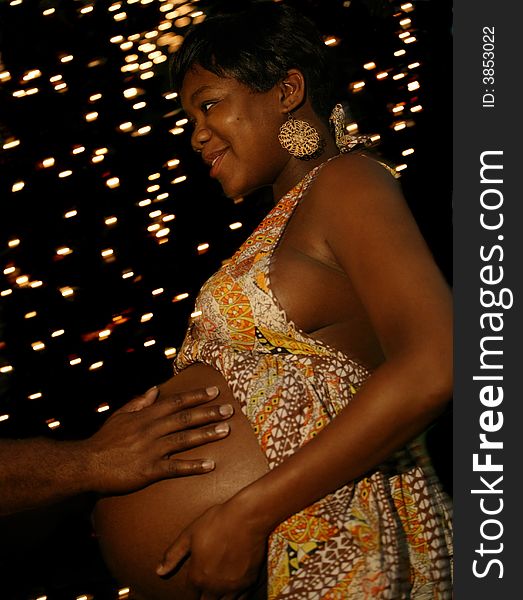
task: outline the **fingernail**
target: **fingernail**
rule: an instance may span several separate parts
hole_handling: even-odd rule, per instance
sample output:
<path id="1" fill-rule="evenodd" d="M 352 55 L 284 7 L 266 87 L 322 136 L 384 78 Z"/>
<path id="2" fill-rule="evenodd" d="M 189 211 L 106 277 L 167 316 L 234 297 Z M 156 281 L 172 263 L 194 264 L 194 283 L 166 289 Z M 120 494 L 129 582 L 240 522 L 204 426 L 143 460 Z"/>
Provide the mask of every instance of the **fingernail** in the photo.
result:
<path id="1" fill-rule="evenodd" d="M 212 386 L 206 388 L 207 395 L 211 397 L 215 397 L 219 392 L 219 388 L 216 386 Z"/>
<path id="2" fill-rule="evenodd" d="M 162 564 L 160 564 L 156 569 L 156 573 L 161 576 L 165 574 L 166 573 L 165 566 Z"/>
<path id="3" fill-rule="evenodd" d="M 215 462 L 212 460 L 206 460 L 202 461 L 201 465 L 204 470 L 213 470 L 215 467 Z"/>
<path id="4" fill-rule="evenodd" d="M 229 432 L 229 425 L 226 423 L 220 423 L 215 426 L 215 432 L 219 434 L 224 434 Z"/>
<path id="5" fill-rule="evenodd" d="M 157 387 L 156 385 L 147 390 L 146 395 L 153 392 L 158 392 L 158 385 Z"/>
<path id="6" fill-rule="evenodd" d="M 219 407 L 219 413 L 223 416 L 229 416 L 233 414 L 233 409 L 232 405 L 228 404 L 224 404 Z"/>

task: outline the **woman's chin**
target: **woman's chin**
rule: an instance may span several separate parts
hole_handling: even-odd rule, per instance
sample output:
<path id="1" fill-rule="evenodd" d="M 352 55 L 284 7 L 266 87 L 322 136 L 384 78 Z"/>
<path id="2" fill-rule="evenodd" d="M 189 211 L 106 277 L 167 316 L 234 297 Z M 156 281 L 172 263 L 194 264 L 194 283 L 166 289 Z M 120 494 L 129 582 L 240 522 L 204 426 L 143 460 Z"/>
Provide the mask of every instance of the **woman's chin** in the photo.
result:
<path id="1" fill-rule="evenodd" d="M 235 200 L 244 197 L 246 194 L 242 189 L 237 186 L 232 185 L 224 178 L 223 180 L 219 180 L 223 192 L 226 197 Z"/>
<path id="2" fill-rule="evenodd" d="M 233 185 L 224 181 L 223 183 L 221 182 L 223 192 L 226 197 L 232 199 L 233 201 L 237 201 L 262 188 L 267 187 L 268 184 L 250 185 Z"/>

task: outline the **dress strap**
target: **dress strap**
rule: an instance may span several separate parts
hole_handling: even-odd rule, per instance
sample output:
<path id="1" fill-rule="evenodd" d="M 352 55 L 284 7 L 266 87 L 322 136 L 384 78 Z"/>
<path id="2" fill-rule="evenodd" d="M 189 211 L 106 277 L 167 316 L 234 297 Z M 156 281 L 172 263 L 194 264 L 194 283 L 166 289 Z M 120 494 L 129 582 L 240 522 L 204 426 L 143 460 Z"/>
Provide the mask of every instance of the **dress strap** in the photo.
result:
<path id="1" fill-rule="evenodd" d="M 379 164 L 389 172 L 395 179 L 399 179 L 400 177 L 400 173 L 393 167 L 392 167 L 384 161 L 377 158 L 373 156 L 369 156 L 369 155 L 362 152 L 357 155 L 362 156 L 370 160 L 372 160 Z"/>

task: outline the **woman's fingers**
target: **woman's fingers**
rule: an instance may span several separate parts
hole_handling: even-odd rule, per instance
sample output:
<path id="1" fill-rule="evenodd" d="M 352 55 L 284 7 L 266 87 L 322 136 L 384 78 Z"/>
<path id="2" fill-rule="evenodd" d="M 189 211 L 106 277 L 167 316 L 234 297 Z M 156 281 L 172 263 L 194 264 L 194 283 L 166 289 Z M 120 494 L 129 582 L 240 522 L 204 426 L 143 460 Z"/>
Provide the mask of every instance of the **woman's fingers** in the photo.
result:
<path id="1" fill-rule="evenodd" d="M 172 572 L 190 552 L 191 545 L 190 542 L 190 536 L 186 529 L 184 530 L 170 547 L 165 552 L 161 563 L 157 566 L 156 573 L 160 576 L 164 576 Z"/>

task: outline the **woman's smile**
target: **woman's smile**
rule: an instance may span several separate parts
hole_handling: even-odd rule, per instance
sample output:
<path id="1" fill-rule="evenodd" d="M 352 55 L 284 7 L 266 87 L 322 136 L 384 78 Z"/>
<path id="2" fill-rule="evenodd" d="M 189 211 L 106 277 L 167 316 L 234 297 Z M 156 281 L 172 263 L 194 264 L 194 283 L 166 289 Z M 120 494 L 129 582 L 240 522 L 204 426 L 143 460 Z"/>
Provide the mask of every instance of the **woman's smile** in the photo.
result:
<path id="1" fill-rule="evenodd" d="M 230 197 L 242 196 L 260 187 L 273 184 L 289 158 L 281 148 L 277 140 L 279 128 L 284 119 L 278 107 L 277 95 L 273 89 L 267 92 L 255 92 L 234 78 L 217 76 L 196 64 L 185 76 L 181 92 L 182 105 L 194 128 L 191 141 L 194 149 L 202 154 L 202 159 L 210 168 L 210 176 L 219 180 L 226 195 Z"/>
<path id="2" fill-rule="evenodd" d="M 205 163 L 211 167 L 210 172 L 210 177 L 217 178 L 220 166 L 223 158 L 227 152 L 229 148 L 223 148 L 225 149 L 213 152 L 208 154 L 206 153 L 202 153 L 202 157 Z"/>

